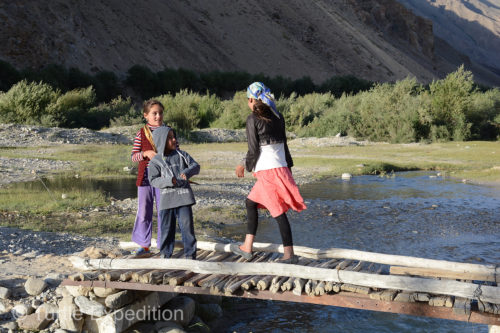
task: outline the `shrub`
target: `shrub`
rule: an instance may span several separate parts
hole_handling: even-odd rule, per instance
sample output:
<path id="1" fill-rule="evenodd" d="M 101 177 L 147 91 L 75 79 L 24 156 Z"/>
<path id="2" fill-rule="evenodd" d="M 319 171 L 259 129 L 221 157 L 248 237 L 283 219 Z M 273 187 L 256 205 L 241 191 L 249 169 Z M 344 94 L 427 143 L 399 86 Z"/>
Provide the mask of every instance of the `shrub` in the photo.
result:
<path id="1" fill-rule="evenodd" d="M 110 101 L 116 97 L 121 94 L 121 85 L 117 76 L 113 72 L 105 71 L 101 71 L 92 78 L 93 86 L 95 90 L 97 101 L 100 102 Z"/>
<path id="2" fill-rule="evenodd" d="M 499 131 L 500 127 L 500 91 L 497 87 L 496 89 L 488 90 L 484 92 L 479 92 L 477 91 L 471 95 L 471 107 L 466 113 L 466 118 L 468 122 L 472 124 L 471 129 L 471 134 L 470 138 L 477 140 L 481 139 L 486 140 L 492 140 L 497 138 L 500 133 Z"/>
<path id="3" fill-rule="evenodd" d="M 240 92 L 235 93 L 235 94 L 232 100 L 226 100 L 221 103 L 221 108 L 222 110 L 219 117 L 214 121 L 211 124 L 212 127 L 235 129 L 245 128 L 246 120 L 250 112 L 247 101 L 246 92 Z"/>
<path id="4" fill-rule="evenodd" d="M 95 103 L 96 99 L 95 92 L 91 86 L 84 89 L 76 89 L 59 96 L 57 100 L 47 106 L 46 114 L 52 122 L 56 122 L 57 126 L 72 128 L 79 127 L 85 127 L 95 129 L 100 128 L 98 120 L 88 115 L 91 108 Z"/>
<path id="5" fill-rule="evenodd" d="M 467 140 L 471 134 L 470 129 L 472 124 L 467 122 L 466 115 L 469 111 L 471 107 L 471 95 L 474 86 L 472 72 L 464 70 L 463 64 L 458 70 L 447 75 L 445 79 L 432 82 L 429 87 L 431 98 L 431 113 L 433 120 L 433 126 L 440 128 L 444 126 L 446 130 L 442 129 L 438 132 L 444 136 L 448 132 L 448 137 L 442 139 Z"/>
<path id="6" fill-rule="evenodd" d="M 0 121 L 7 122 L 31 124 L 40 124 L 42 118 L 45 114 L 47 106 L 56 101 L 60 94 L 60 90 L 54 90 L 50 85 L 43 83 L 27 82 L 26 80 L 22 80 L 10 88 L 8 92 L 0 95 Z"/>
<path id="7" fill-rule="evenodd" d="M 132 88 L 136 92 L 144 99 L 148 99 L 154 96 L 158 95 L 162 93 L 159 88 L 160 83 L 156 74 L 154 73 L 148 68 L 144 66 L 134 65 L 129 69 L 127 73 L 126 84 Z"/>

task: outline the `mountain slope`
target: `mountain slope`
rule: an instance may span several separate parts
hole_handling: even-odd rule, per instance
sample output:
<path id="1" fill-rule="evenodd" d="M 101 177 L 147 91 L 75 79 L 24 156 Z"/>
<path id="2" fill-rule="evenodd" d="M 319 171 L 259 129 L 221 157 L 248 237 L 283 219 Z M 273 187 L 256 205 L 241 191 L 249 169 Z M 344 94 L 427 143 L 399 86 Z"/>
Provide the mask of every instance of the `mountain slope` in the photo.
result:
<path id="1" fill-rule="evenodd" d="M 410 75 L 425 83 L 456 69 L 456 64 L 441 56 L 437 59 L 434 54 L 434 40 L 431 21 L 418 17 L 394 0 L 250 0 L 246 1 L 224 0 L 211 1 L 195 0 L 175 1 L 153 0 L 146 1 L 114 0 L 103 2 L 95 0 L 78 1 L 70 5 L 64 0 L 41 0 L 26 2 L 0 2 L 0 58 L 22 68 L 29 66 L 39 67 L 53 62 L 87 71 L 110 70 L 123 75 L 132 65 L 141 64 L 156 70 L 181 67 L 198 71 L 243 71 L 296 78 L 309 76 L 318 83 L 334 75 L 353 75 L 375 81 L 394 81 Z M 487 72 L 486 76 L 480 73 L 476 78 L 488 84 L 500 85 L 500 78 Z"/>

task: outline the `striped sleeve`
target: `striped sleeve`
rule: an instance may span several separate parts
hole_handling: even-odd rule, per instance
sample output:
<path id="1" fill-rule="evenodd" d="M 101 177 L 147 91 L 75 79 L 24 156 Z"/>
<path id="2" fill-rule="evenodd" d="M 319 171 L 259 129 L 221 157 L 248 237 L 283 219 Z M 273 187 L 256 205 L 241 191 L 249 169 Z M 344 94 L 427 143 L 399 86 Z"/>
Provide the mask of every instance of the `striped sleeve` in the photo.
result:
<path id="1" fill-rule="evenodd" d="M 142 141 L 141 130 L 139 130 L 136 135 L 133 142 L 133 147 L 131 155 L 131 160 L 134 162 L 139 162 L 143 160 L 144 160 L 141 150 Z"/>

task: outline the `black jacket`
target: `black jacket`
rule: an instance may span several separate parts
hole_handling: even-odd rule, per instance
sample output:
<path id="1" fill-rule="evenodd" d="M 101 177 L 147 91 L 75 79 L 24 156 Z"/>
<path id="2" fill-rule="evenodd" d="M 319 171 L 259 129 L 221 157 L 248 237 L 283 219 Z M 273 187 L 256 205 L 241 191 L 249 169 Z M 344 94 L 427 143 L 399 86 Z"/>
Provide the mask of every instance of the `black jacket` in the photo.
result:
<path id="1" fill-rule="evenodd" d="M 286 163 L 290 169 L 293 165 L 293 161 L 288 148 L 287 143 L 284 118 L 282 114 L 280 114 L 280 119 L 274 116 L 271 116 L 271 121 L 267 122 L 258 118 L 253 112 L 247 117 L 246 124 L 246 132 L 248 144 L 248 151 L 246 156 L 245 165 L 247 171 L 250 172 L 254 169 L 260 154 L 260 146 L 270 145 L 271 144 L 284 143 Z"/>

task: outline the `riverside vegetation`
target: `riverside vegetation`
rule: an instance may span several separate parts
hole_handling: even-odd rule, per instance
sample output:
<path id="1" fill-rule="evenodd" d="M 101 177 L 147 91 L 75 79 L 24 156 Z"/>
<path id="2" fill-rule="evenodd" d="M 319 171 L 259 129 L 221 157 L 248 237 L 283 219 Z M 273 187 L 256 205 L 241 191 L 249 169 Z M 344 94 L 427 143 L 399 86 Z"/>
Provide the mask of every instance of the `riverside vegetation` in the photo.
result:
<path id="1" fill-rule="evenodd" d="M 295 161 L 294 175 L 299 183 L 314 181 L 324 177 L 334 177 L 346 172 L 356 175 L 367 174 L 381 174 L 409 170 L 439 170 L 449 176 L 487 183 L 499 183 L 500 161 L 497 139 L 500 133 L 500 89 L 481 89 L 474 84 L 472 74 L 461 67 L 445 78 L 424 86 L 410 78 L 394 83 L 375 84 L 368 90 L 358 89 L 359 93 L 345 93 L 317 92 L 300 95 L 294 93 L 279 96 L 276 104 L 286 119 L 287 129 L 299 136 L 289 144 Z M 133 224 L 135 210 L 109 209 L 112 200 L 100 191 L 69 188 L 62 191 L 32 190 L 0 186 L 0 201 L 2 225 L 49 231 L 68 231 L 91 235 L 99 234 L 128 237 Z M 47 83 L 21 80 L 4 93 L 0 93 L 0 122 L 52 126 L 76 127 L 84 126 L 96 129 L 107 126 L 130 125 L 136 130 L 141 122 L 141 112 L 129 98 L 118 97 L 103 103 L 92 86 L 63 92 Z M 240 186 L 251 186 L 251 175 L 240 182 L 234 178 L 234 167 L 246 150 L 246 143 L 187 143 L 182 145 L 202 166 L 202 172 L 195 180 L 218 189 L 206 194 L 227 198 L 229 185 L 237 183 L 228 205 L 199 205 L 194 222 L 201 224 L 244 220 L 244 210 L 241 206 L 245 191 Z M 192 138 L 192 130 L 205 127 L 235 129 L 244 128 L 247 112 L 245 92 L 236 92 L 233 98 L 224 100 L 214 94 L 182 90 L 174 94 L 170 93 L 156 96 L 166 107 L 165 122 L 178 129 L 181 135 L 188 139 Z M 133 175 L 124 173 L 123 167 L 131 168 L 130 145 L 118 144 L 111 145 L 73 144 L 69 143 L 33 149 L 33 147 L 0 148 L 1 156 L 7 158 L 37 158 L 71 162 L 71 170 L 55 171 L 57 177 L 72 177 L 77 174 L 82 178 L 126 177 L 133 179 Z M 339 133 L 372 142 L 361 145 L 336 146 L 328 143 L 329 138 Z M 326 144 L 318 144 L 313 137 L 324 137 Z M 487 141 L 467 141 L 463 140 L 491 140 Z"/>

